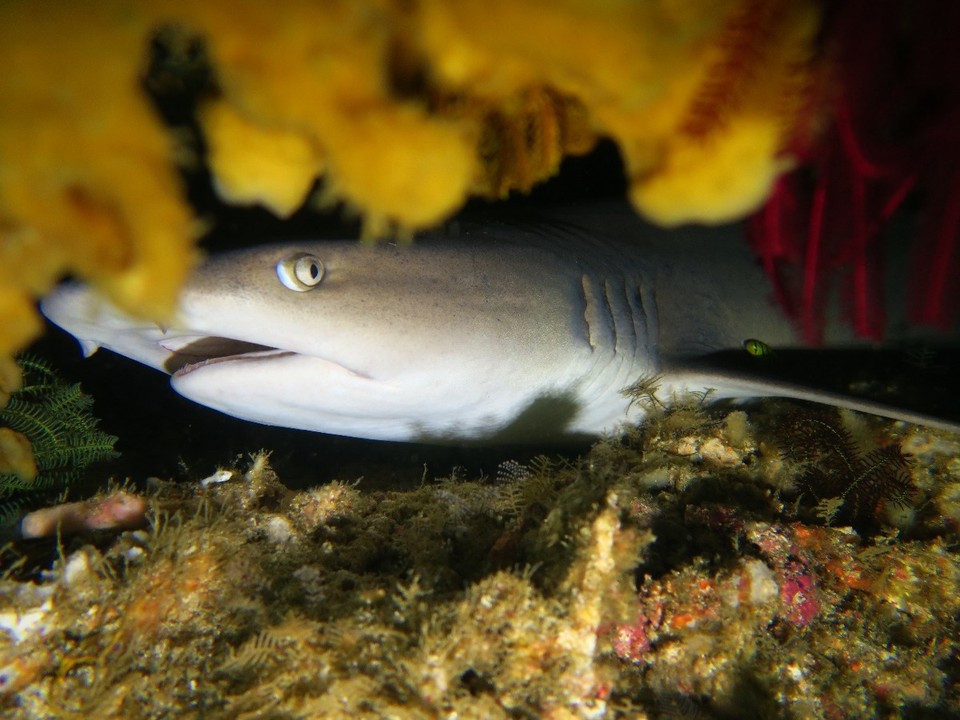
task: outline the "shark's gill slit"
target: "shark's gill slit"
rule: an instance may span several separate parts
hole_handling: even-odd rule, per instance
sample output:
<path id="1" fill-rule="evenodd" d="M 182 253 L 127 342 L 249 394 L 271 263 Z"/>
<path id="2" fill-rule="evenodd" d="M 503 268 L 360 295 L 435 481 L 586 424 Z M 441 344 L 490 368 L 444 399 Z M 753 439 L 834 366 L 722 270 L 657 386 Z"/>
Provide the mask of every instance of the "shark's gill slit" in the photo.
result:
<path id="1" fill-rule="evenodd" d="M 618 297 L 622 296 L 623 292 L 622 286 L 614 280 L 607 278 L 604 281 L 604 291 L 603 298 L 605 307 L 609 317 L 608 321 L 612 334 L 612 341 L 611 346 L 616 354 L 621 354 L 630 350 L 624 346 L 628 339 L 624 337 L 624 328 L 621 327 L 622 323 L 618 323 L 618 316 L 617 312 L 618 304 Z"/>
<path id="2" fill-rule="evenodd" d="M 596 319 L 592 317 L 594 313 L 594 306 L 591 299 L 593 292 L 592 284 L 588 275 L 584 274 L 581 277 L 581 289 L 583 305 L 583 315 L 586 331 L 586 337 L 592 350 L 597 349 L 597 342 L 595 335 L 594 326 Z"/>
<path id="3" fill-rule="evenodd" d="M 628 285 L 625 289 L 630 316 L 636 341 L 636 349 L 645 348 L 650 340 L 647 331 L 647 321 L 643 298 L 642 282 L 633 285 L 632 287 Z"/>
<path id="4" fill-rule="evenodd" d="M 605 287 L 602 291 L 588 274 L 584 274 L 581 279 L 585 302 L 584 315 L 589 331 L 589 343 L 594 350 L 612 348 L 616 339 L 612 313 L 606 295 Z"/>
<path id="5" fill-rule="evenodd" d="M 625 315 L 622 319 L 623 333 L 618 333 L 618 337 L 623 334 L 626 344 L 625 351 L 632 354 L 636 352 L 640 342 L 640 336 L 637 331 L 635 316 L 635 310 L 633 302 L 634 291 L 624 283 L 618 283 L 618 289 L 622 295 L 623 301 L 622 305 Z"/>

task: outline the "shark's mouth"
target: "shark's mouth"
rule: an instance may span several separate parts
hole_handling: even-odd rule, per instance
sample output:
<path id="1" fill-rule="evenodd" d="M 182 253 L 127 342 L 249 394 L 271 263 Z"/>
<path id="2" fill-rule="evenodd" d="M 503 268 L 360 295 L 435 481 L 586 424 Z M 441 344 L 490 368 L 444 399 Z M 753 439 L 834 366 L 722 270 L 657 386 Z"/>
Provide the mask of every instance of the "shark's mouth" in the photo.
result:
<path id="1" fill-rule="evenodd" d="M 187 338 L 182 337 L 166 339 L 159 344 L 171 353 L 163 364 L 165 370 L 175 377 L 182 377 L 192 372 L 218 363 L 262 362 L 273 359 L 301 355 L 295 351 L 277 348 L 251 342 L 216 336 L 196 336 Z M 369 375 L 352 369 L 330 359 L 315 356 L 311 356 L 314 361 L 339 370 L 355 377 L 367 379 L 373 379 Z"/>
<path id="2" fill-rule="evenodd" d="M 247 359 L 262 358 L 266 356 L 294 354 L 292 352 L 259 344 L 222 337 L 209 336 L 207 337 L 198 337 L 185 343 L 166 341 L 160 344 L 172 353 L 164 363 L 164 369 L 172 375 L 181 376 L 200 368 L 214 363 Z"/>

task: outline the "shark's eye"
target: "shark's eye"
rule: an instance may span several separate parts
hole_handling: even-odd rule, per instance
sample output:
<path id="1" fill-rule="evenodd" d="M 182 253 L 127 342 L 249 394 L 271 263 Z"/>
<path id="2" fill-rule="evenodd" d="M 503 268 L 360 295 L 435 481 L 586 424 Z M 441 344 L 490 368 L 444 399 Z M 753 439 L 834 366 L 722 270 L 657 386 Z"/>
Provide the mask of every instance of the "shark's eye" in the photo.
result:
<path id="1" fill-rule="evenodd" d="M 277 276 L 285 287 L 298 292 L 306 292 L 318 286 L 324 277 L 325 269 L 321 260 L 314 255 L 307 253 L 298 253 L 280 260 L 276 266 Z"/>

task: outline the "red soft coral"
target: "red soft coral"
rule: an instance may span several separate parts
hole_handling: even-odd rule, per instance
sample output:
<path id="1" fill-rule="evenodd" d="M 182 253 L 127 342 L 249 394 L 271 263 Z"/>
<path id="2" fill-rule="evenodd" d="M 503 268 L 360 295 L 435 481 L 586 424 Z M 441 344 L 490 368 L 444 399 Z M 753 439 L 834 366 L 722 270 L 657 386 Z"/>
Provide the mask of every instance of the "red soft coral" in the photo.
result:
<path id="1" fill-rule="evenodd" d="M 960 27 L 960 4 L 901 0 L 849 0 L 827 4 L 823 32 L 823 53 L 828 71 L 816 93 L 825 98 L 830 110 L 828 123 L 813 143 L 799 142 L 788 150 L 801 159 L 799 168 L 779 181 L 768 203 L 750 223 L 751 240 L 775 287 L 776 297 L 796 321 L 804 339 L 815 344 L 822 340 L 826 300 L 832 283 L 842 280 L 846 314 L 858 336 L 881 339 L 886 322 L 882 293 L 883 269 L 881 239 L 892 218 L 908 198 L 916 197 L 920 206 L 918 230 L 913 248 L 909 317 L 914 323 L 950 329 L 960 297 L 955 282 L 960 266 L 958 235 L 960 224 L 960 84 L 953 69 L 960 67 L 960 45 L 951 40 L 950 29 Z"/>

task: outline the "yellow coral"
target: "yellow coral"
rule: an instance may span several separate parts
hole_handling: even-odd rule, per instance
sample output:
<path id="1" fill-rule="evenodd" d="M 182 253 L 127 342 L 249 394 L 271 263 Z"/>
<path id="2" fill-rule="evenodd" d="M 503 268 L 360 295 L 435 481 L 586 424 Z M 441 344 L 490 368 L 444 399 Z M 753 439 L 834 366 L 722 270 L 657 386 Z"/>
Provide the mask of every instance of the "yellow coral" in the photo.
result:
<path id="1" fill-rule="evenodd" d="M 7 427 L 0 427 L 0 473 L 12 473 L 18 475 L 23 481 L 31 481 L 36 477 L 38 470 L 30 441 L 21 433 Z"/>
<path id="2" fill-rule="evenodd" d="M 261 203 L 279 216 L 288 216 L 304 203 L 316 176 L 322 171 L 324 163 L 318 150 L 301 134 L 281 129 L 264 127 L 243 117 L 236 109 L 224 102 L 210 102 L 203 110 L 200 118 L 209 142 L 208 160 L 219 195 L 229 202 L 241 204 Z M 235 152 L 238 147 L 246 148 L 244 153 Z"/>
<path id="3" fill-rule="evenodd" d="M 6 407 L 11 394 L 22 386 L 22 370 L 15 360 L 11 358 L 0 357 L 0 408 Z"/>
<path id="4" fill-rule="evenodd" d="M 164 315 L 171 311 L 178 289 L 194 261 L 192 222 L 172 159 L 173 141 L 148 105 L 140 88 L 150 21 L 126 1 L 92 3 L 5 2 L 0 8 L 0 186 L 0 354 L 5 357 L 35 336 L 40 327 L 32 306 L 34 298 L 46 291 L 64 273 L 73 272 L 102 286 L 119 305 L 146 315 Z"/>
<path id="5" fill-rule="evenodd" d="M 792 158 L 784 154 L 784 146 L 796 130 L 806 97 L 803 91 L 810 84 L 811 52 L 820 19 L 816 8 L 808 3 L 768 2 L 743 2 L 729 14 L 718 40 L 713 43 L 701 68 L 701 81 L 676 130 L 665 138 L 663 154 L 651 168 L 627 161 L 632 170 L 631 199 L 639 211 L 661 224 L 673 225 L 693 220 L 712 223 L 737 219 L 761 206 L 778 176 L 792 166 Z"/>
<path id="6" fill-rule="evenodd" d="M 796 128 L 819 20 L 816 0 L 424 0 L 413 4 L 396 0 L 292 0 L 281 7 L 256 0 L 102 0 L 92 3 L 8 1 L 0 5 L 0 243 L 0 358 L 25 344 L 41 328 L 31 304 L 63 274 L 72 273 L 101 285 L 120 306 L 157 318 L 171 311 L 177 289 L 196 258 L 192 245 L 196 224 L 178 183 L 175 135 L 163 127 L 142 88 L 151 40 L 160 30 L 202 40 L 218 90 L 197 109 L 218 191 L 230 202 L 259 202 L 285 216 L 304 203 L 318 177 L 324 178 L 324 199 L 344 201 L 362 214 L 368 232 L 429 227 L 453 213 L 470 193 L 493 198 L 528 189 L 556 172 L 564 156 L 588 151 L 599 137 L 611 137 L 621 149 L 635 207 L 660 223 L 727 220 L 751 210 L 763 200 L 777 174 L 790 163 L 784 152 Z"/>
<path id="7" fill-rule="evenodd" d="M 328 169 L 329 194 L 361 208 L 374 223 L 385 217 L 407 227 L 418 228 L 437 223 L 454 211 L 465 198 L 474 172 L 473 142 L 464 126 L 430 114 L 422 103 L 395 97 L 389 72 L 395 37 L 403 26 L 394 10 L 374 2 L 341 1 L 317 3 L 306 0 L 285 5 L 283 12 L 256 0 L 228 3 L 160 2 L 157 9 L 205 37 L 226 103 L 261 127 L 296 134 L 316 155 L 314 176 Z M 288 182 L 282 173 L 272 177 L 232 178 L 236 193 L 254 196 L 257 185 Z M 233 154 L 246 149 L 223 136 L 225 128 L 213 124 L 208 114 L 204 127 L 216 145 L 229 145 Z M 303 178 L 298 163 L 293 168 L 304 196 L 315 177 Z"/>

